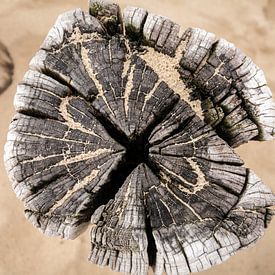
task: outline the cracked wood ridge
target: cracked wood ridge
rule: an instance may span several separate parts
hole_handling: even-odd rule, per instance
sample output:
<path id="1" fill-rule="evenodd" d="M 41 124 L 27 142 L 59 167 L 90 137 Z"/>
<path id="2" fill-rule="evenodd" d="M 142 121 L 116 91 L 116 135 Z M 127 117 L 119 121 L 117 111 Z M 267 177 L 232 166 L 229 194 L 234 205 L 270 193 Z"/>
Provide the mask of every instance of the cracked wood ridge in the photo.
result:
<path id="1" fill-rule="evenodd" d="M 274 138 L 275 118 L 275 106 L 263 73 L 253 62 L 232 44 L 201 29 L 191 28 L 182 32 L 179 26 L 165 17 L 152 14 L 140 8 L 126 8 L 122 14 L 116 3 L 90 1 L 89 14 L 79 9 L 61 14 L 30 64 L 30 68 L 18 86 L 14 101 L 17 113 L 10 125 L 5 151 L 5 164 L 16 195 L 24 202 L 26 217 L 45 234 L 71 239 L 76 237 L 91 224 L 91 252 L 89 260 L 99 265 L 106 265 L 116 271 L 134 274 L 147 274 L 149 266 L 153 266 L 155 274 L 188 274 L 206 269 L 227 259 L 239 249 L 252 245 L 263 233 L 272 216 L 275 197 L 267 186 L 249 169 L 243 166 L 243 161 L 231 149 L 251 140 L 268 140 Z"/>

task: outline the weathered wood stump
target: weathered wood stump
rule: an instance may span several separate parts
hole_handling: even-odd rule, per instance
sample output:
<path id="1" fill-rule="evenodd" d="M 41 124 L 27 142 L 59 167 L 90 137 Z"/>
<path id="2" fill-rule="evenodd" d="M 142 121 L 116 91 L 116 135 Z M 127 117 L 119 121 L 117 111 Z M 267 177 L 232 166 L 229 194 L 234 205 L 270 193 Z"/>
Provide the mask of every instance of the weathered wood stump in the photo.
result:
<path id="1" fill-rule="evenodd" d="M 44 233 L 69 239 L 76 238 L 92 221 L 90 261 L 100 265 L 109 265 L 113 270 L 134 274 L 147 274 L 149 266 L 153 266 L 156 274 L 186 274 L 206 269 L 225 260 L 239 249 L 252 245 L 260 237 L 271 218 L 275 197 L 267 186 L 249 169 L 243 166 L 243 161 L 231 149 L 250 140 L 265 140 L 273 138 L 275 125 L 275 106 L 262 71 L 234 45 L 203 30 L 191 28 L 180 34 L 180 27 L 167 18 L 149 13 L 141 8 L 127 8 L 122 15 L 117 4 L 90 1 L 90 14 L 79 9 L 60 15 L 41 47 L 30 63 L 30 69 L 18 87 L 15 98 L 16 114 L 11 124 L 5 149 L 5 164 L 15 192 L 25 205 L 27 218 Z"/>
<path id="2" fill-rule="evenodd" d="M 6 49 L 5 45 L 0 42 L 0 93 L 7 89 L 8 86 L 12 83 L 13 71 L 14 66 L 13 63 L 12 59 L 9 53 L 7 47 Z"/>

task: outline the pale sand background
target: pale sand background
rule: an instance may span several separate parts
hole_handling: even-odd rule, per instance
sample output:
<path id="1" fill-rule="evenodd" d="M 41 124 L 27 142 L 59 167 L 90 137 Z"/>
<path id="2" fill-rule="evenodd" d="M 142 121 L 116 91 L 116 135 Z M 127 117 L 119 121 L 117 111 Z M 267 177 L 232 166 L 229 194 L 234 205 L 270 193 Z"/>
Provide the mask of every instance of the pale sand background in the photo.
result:
<path id="1" fill-rule="evenodd" d="M 264 70 L 271 88 L 275 93 L 275 77 L 274 73 L 275 53 L 275 1 L 261 0 L 188 0 L 153 0 L 149 1 L 141 0 L 120 1 L 122 7 L 129 5 L 141 6 L 149 10 L 166 16 L 181 24 L 184 29 L 190 26 L 203 28 L 229 40 L 233 42 L 245 52 Z M 32 275 L 53 275 L 65 274 L 69 275 L 104 274 L 116 274 L 107 268 L 99 268 L 86 261 L 89 250 L 89 231 L 85 232 L 81 237 L 73 241 L 66 241 L 55 238 L 50 238 L 43 235 L 28 222 L 24 218 L 22 205 L 12 191 L 4 169 L 3 162 L 1 157 L 0 166 L 1 181 L 0 186 L 0 274 Z M 0 156 L 2 156 L 8 125 L 14 112 L 13 107 L 13 98 L 16 88 L 16 83 L 21 80 L 27 68 L 29 62 L 59 14 L 65 11 L 79 7 L 87 9 L 86 0 L 0 0 L 0 38 L 8 47 L 15 61 L 15 73 L 13 85 L 0 96 L 0 127 L 1 131 L 0 142 Z M 242 251 L 223 264 L 201 273 L 207 275 L 213 274 L 268 275 L 275 275 L 275 218 L 263 237 L 255 247 Z M 275 142 L 251 142 L 237 150 L 248 166 L 253 169 L 275 193 L 275 183 L 274 179 L 275 171 Z"/>

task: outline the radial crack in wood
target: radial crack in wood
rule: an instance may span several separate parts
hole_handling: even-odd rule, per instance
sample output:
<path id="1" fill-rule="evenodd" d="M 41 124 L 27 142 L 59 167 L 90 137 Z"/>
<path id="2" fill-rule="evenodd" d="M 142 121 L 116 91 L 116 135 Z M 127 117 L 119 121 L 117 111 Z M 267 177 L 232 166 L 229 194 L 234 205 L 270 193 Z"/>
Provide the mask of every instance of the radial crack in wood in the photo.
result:
<path id="1" fill-rule="evenodd" d="M 179 26 L 165 17 L 156 15 L 139 8 L 126 8 L 122 18 L 119 6 L 113 2 L 90 0 L 88 13 L 78 10 L 61 14 L 30 64 L 30 68 L 18 86 L 14 101 L 16 113 L 10 126 L 5 149 L 5 165 L 15 193 L 24 203 L 26 217 L 45 234 L 71 239 L 76 237 L 88 226 L 91 218 L 91 247 L 90 261 L 124 273 L 145 275 L 152 265 L 156 274 L 188 274 L 206 269 L 227 259 L 239 249 L 247 247 L 255 243 L 271 220 L 275 198 L 270 189 L 250 170 L 243 166 L 243 162 L 230 146 L 235 147 L 251 139 L 266 140 L 274 135 L 274 104 L 262 72 L 232 44 L 200 29 L 187 29 L 182 36 Z"/>
<path id="2" fill-rule="evenodd" d="M 275 104 L 272 98 L 272 94 L 268 86 L 262 70 L 257 67 L 250 58 L 245 55 L 231 43 L 223 39 L 217 39 L 214 34 L 198 29 L 190 28 L 186 33 L 184 38 L 187 42 L 187 46 L 181 61 L 181 73 L 184 80 L 194 87 L 194 94 L 202 100 L 202 106 L 206 122 L 212 125 L 220 136 L 228 142 L 231 146 L 236 147 L 252 139 L 261 140 L 268 140 L 274 138 L 275 130 Z"/>
<path id="3" fill-rule="evenodd" d="M 106 206 L 100 207 L 92 217 L 92 224 L 97 224 L 92 227 L 91 233 L 92 251 L 89 260 L 100 265 L 109 265 L 112 269 L 116 271 L 134 274 L 146 274 L 149 266 L 147 251 L 147 247 L 148 243 L 146 233 L 146 209 L 144 203 L 142 184 L 145 180 L 144 168 L 140 164 L 125 181 L 113 200 L 110 200 Z"/>
<path id="4" fill-rule="evenodd" d="M 147 175 L 149 180 L 147 184 L 146 195 L 147 207 L 149 211 L 153 233 L 157 249 L 155 274 L 162 274 L 164 270 L 168 275 L 181 274 L 188 274 L 191 272 L 197 272 L 206 269 L 227 259 L 239 249 L 252 244 L 262 235 L 265 226 L 266 212 L 269 206 L 275 204 L 275 197 L 267 187 L 251 172 L 242 176 L 246 183 L 242 182 L 243 188 L 238 198 L 233 199 L 229 192 L 220 191 L 216 193 L 217 189 L 212 185 L 212 189 L 208 194 L 208 199 L 203 198 L 203 191 L 196 196 L 190 195 L 184 191 L 172 181 L 167 181 L 166 177 L 157 178 L 150 170 Z M 249 202 L 251 198 L 255 195 L 254 191 L 264 199 L 253 200 L 255 204 Z M 225 210 L 225 205 L 228 205 L 228 212 L 218 217 L 219 208 Z M 215 204 L 215 195 L 218 195 L 219 204 Z M 221 197 L 226 201 L 222 205 Z M 210 214 L 213 210 L 214 215 Z"/>

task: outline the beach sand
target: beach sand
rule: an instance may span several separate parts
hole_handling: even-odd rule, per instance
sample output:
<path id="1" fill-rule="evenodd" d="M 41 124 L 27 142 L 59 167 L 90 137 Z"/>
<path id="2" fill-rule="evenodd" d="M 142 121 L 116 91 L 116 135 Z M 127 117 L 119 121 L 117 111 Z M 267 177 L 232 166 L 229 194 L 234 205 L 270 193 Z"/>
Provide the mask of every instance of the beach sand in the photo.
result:
<path id="1" fill-rule="evenodd" d="M 275 77 L 274 73 L 275 53 L 275 0 L 259 0 L 255 1 L 245 0 L 192 0 L 153 0 L 149 1 L 141 0 L 124 0 L 119 2 L 123 8 L 127 5 L 143 7 L 154 13 L 165 15 L 181 25 L 183 29 L 190 27 L 199 27 L 215 33 L 219 36 L 231 41 L 253 59 L 264 71 L 270 87 L 275 92 Z M 55 275 L 117 274 L 106 268 L 100 268 L 86 261 L 90 250 L 89 229 L 75 240 L 69 241 L 47 237 L 41 233 L 26 220 L 23 213 L 23 205 L 15 196 L 5 171 L 2 157 L 0 163 L 0 275 Z M 59 14 L 78 7 L 87 10 L 86 0 L 0 0 L 0 39 L 8 48 L 15 62 L 14 82 L 5 92 L 0 95 L 0 127 L 1 131 L 0 140 L 0 155 L 3 156 L 3 148 L 6 138 L 8 126 L 14 113 L 13 100 L 17 84 L 22 78 L 28 67 L 28 63 L 37 50 Z M 271 223 L 264 237 L 253 247 L 239 252 L 224 263 L 200 274 L 206 275 L 222 274 L 227 275 L 275 275 L 275 218 Z M 275 192 L 275 142 L 251 142 L 240 147 L 237 151 L 248 166 Z"/>

